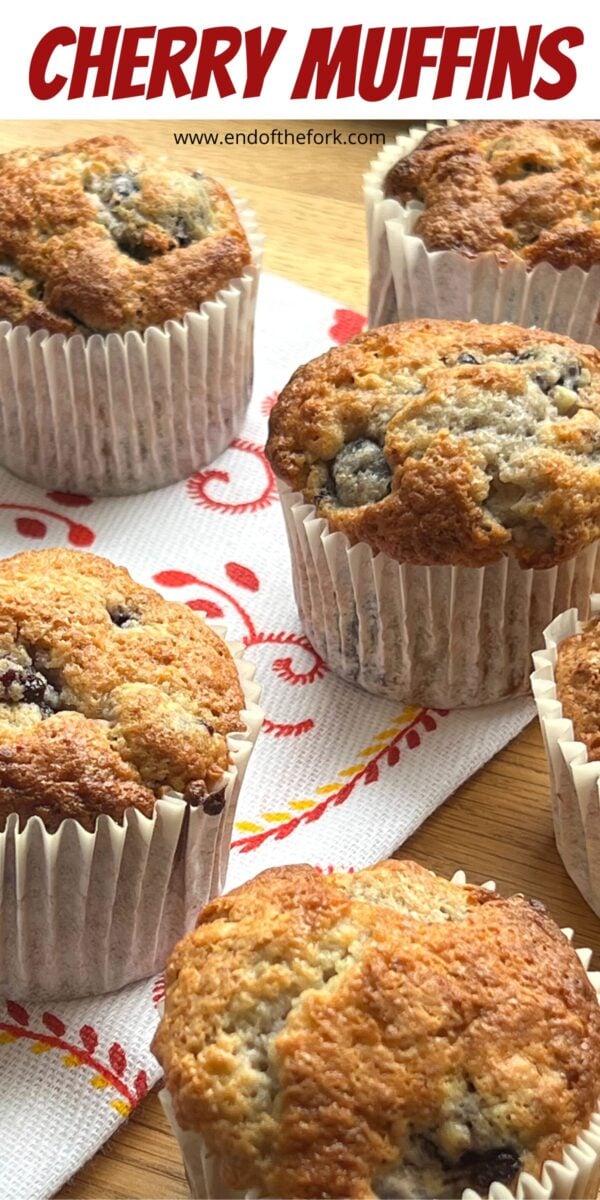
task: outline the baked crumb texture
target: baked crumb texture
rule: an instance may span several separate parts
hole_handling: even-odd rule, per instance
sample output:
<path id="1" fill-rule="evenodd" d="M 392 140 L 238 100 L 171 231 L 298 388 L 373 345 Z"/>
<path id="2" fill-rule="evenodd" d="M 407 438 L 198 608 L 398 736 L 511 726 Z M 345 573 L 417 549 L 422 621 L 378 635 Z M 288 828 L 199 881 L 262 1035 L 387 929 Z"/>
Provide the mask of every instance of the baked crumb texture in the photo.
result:
<path id="1" fill-rule="evenodd" d="M 502 262 L 508 263 L 516 256 L 531 265 L 546 261 L 559 270 L 575 265 L 587 271 L 600 260 L 600 122 L 596 121 L 474 121 L 430 131 L 412 152 L 397 162 L 388 173 L 384 187 L 385 195 L 403 202 L 418 201 L 425 207 L 413 230 L 430 250 L 453 249 L 470 256 L 492 250 Z"/>
<path id="2" fill-rule="evenodd" d="M 229 196 L 219 184 L 201 173 L 166 159 L 148 157 L 122 136 L 78 140 L 60 148 L 27 148 L 0 155 L 0 317 L 14 324 L 66 334 L 140 331 L 195 310 L 241 274 L 250 261 L 249 245 Z"/>
<path id="3" fill-rule="evenodd" d="M 564 716 L 572 721 L 576 740 L 584 743 L 588 752 L 588 760 L 600 761 L 600 618 L 596 617 L 589 621 L 581 632 L 563 640 L 558 647 L 554 671 L 556 686 L 556 695 L 562 706 Z"/>
<path id="4" fill-rule="evenodd" d="M 493 1180 L 511 1185 L 522 1169 L 538 1175 L 545 1159 L 554 1158 L 589 1124 L 599 1092 L 600 1016 L 596 995 L 573 949 L 539 903 L 516 896 L 505 900 L 484 889 L 451 884 L 414 863 L 392 861 L 349 875 L 323 876 L 306 865 L 273 869 L 207 906 L 195 930 L 175 948 L 166 972 L 166 1010 L 153 1044 L 181 1127 L 199 1131 L 218 1158 L 229 1186 L 273 1197 L 458 1197 L 466 1187 L 485 1195 Z"/>
<path id="5" fill-rule="evenodd" d="M 228 765 L 227 734 L 243 728 L 240 715 L 244 702 L 235 664 L 225 644 L 186 605 L 165 601 L 156 591 L 136 584 L 126 570 L 88 553 L 57 549 L 24 553 L 0 562 L 0 831 L 11 813 L 18 813 L 21 827 L 31 815 L 38 815 L 51 832 L 70 816 L 92 832 L 98 815 L 104 812 L 119 822 L 130 805 L 151 817 L 156 799 L 167 792 L 181 792 L 191 804 L 200 803 L 217 785 Z"/>
<path id="6" fill-rule="evenodd" d="M 547 568 L 575 555 L 600 534 L 600 352 L 559 335 L 505 324 L 488 326 L 469 322 L 415 320 L 368 331 L 300 368 L 284 389 L 271 415 L 267 454 L 279 478 L 313 504 L 331 528 L 407 564 L 482 566 L 513 555 L 523 567 Z"/>

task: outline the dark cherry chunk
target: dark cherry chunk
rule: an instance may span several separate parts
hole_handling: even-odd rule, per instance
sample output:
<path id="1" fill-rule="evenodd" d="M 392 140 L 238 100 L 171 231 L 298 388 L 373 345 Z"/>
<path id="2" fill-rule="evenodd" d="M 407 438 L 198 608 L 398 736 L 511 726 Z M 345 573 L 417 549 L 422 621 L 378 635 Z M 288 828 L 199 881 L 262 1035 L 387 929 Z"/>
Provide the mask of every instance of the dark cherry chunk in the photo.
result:
<path id="1" fill-rule="evenodd" d="M 42 716 L 48 716 L 57 711 L 60 706 L 59 694 L 43 673 L 18 663 L 4 667 L 0 674 L 0 702 L 7 704 L 34 704 L 40 708 Z"/>
<path id="2" fill-rule="evenodd" d="M 223 791 L 206 796 L 202 806 L 205 814 L 212 816 L 220 815 L 225 807 L 225 796 Z"/>
<path id="3" fill-rule="evenodd" d="M 509 1184 L 521 1170 L 521 1163 L 520 1156 L 511 1147 L 505 1146 L 482 1151 L 468 1151 L 463 1154 L 456 1165 L 457 1176 L 464 1181 L 461 1185 L 461 1190 L 465 1187 L 471 1187 L 483 1195 L 488 1191 L 492 1183 L 497 1182 Z"/>
<path id="4" fill-rule="evenodd" d="M 129 609 L 122 605 L 118 605 L 108 610 L 112 623 L 120 628 L 130 628 L 140 623 L 140 616 Z"/>
<path id="5" fill-rule="evenodd" d="M 205 815 L 214 816 L 221 814 L 225 805 L 225 795 L 223 791 L 207 794 L 206 784 L 201 780 L 195 780 L 188 783 L 183 794 L 184 801 L 192 807 L 196 808 L 201 806 Z"/>

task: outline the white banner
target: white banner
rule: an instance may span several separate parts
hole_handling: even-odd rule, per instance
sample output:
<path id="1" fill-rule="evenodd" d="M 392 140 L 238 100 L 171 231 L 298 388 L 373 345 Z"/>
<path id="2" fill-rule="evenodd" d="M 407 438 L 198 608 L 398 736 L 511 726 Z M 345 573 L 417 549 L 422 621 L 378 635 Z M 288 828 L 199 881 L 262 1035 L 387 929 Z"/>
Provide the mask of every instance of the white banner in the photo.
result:
<path id="1" fill-rule="evenodd" d="M 294 10 L 269 0 L 250 5 L 244 0 L 229 0 L 218 6 L 180 0 L 170 6 L 151 0 L 143 4 L 110 0 L 82 6 L 79 0 L 60 0 L 53 6 L 15 8 L 4 16 L 2 71 L 0 75 L 0 118 L 163 118 L 202 122 L 265 119 L 317 119 L 520 117 L 588 118 L 596 114 L 600 18 L 594 6 L 577 1 L 566 6 L 553 0 L 535 6 L 509 0 L 494 9 L 471 0 L 406 6 L 349 1 L 342 7 L 306 0 Z"/>

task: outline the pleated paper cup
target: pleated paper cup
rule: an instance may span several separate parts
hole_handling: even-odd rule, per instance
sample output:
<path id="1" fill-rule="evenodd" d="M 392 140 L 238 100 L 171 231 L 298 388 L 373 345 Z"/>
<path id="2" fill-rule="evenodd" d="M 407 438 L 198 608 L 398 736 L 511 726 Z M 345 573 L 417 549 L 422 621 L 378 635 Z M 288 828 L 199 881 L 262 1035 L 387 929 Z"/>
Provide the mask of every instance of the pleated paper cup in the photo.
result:
<path id="1" fill-rule="evenodd" d="M 331 531 L 327 521 L 298 493 L 279 485 L 291 556 L 294 591 L 300 618 L 309 640 L 332 671 L 369 692 L 397 701 L 444 709 L 476 706 L 528 692 L 532 651 L 542 643 L 544 627 L 564 608 L 575 604 L 587 613 L 590 592 L 600 585 L 600 543 L 595 542 L 575 557 L 548 570 L 522 569 L 515 560 L 504 556 L 498 563 L 479 568 L 455 566 L 418 566 L 400 563 L 383 553 L 376 554 L 364 541 L 352 546 L 344 533 Z"/>
<path id="2" fill-rule="evenodd" d="M 16 1000 L 80 997 L 107 993 L 162 970 L 173 944 L 194 926 L 199 909 L 223 889 L 235 811 L 247 764 L 262 723 L 259 685 L 253 680 L 254 666 L 241 658 L 241 646 L 231 645 L 244 694 L 243 730 L 228 736 L 230 765 L 217 787 L 199 806 L 191 806 L 176 792 L 157 800 L 151 819 L 132 807 L 126 811 L 122 826 L 105 814 L 99 817 L 93 834 L 71 818 L 65 819 L 55 833 L 49 833 L 38 816 L 30 818 L 20 832 L 16 813 L 11 815 L 0 837 L 0 993 Z"/>
<path id="3" fill-rule="evenodd" d="M 586 745 L 576 740 L 572 722 L 563 715 L 562 705 L 557 696 L 554 672 L 558 647 L 563 640 L 581 631 L 584 621 L 578 619 L 577 606 L 559 615 L 544 632 L 545 649 L 533 654 L 534 669 L 531 680 L 549 765 L 555 838 L 565 868 L 591 908 L 600 916 L 600 761 L 589 761 Z M 590 603 L 590 615 L 600 616 L 600 594 L 593 594 Z"/>
<path id="4" fill-rule="evenodd" d="M 600 1103 L 594 1113 L 587 1128 L 579 1134 L 575 1142 L 566 1146 L 560 1160 L 545 1162 L 539 1179 L 526 1172 L 519 1174 L 514 1192 L 501 1183 L 492 1183 L 486 1197 L 492 1200 L 538 1200 L 596 1200 L 600 1183 Z M 178 1123 L 169 1092 L 164 1087 L 159 1096 L 173 1133 L 178 1141 L 191 1194 L 194 1200 L 260 1200 L 261 1191 L 255 1189 L 244 1192 L 234 1191 L 227 1185 L 223 1163 L 208 1147 L 202 1135 L 196 1131 L 183 1129 Z M 600 1001 L 600 972 L 588 972 L 592 954 L 590 949 L 578 949 L 576 952 Z M 476 1191 L 467 1188 L 462 1195 L 462 1200 L 484 1200 Z M 462 884 L 467 882 L 465 872 L 458 871 L 451 882 Z M 574 935 L 570 928 L 562 931 L 571 943 Z M 483 885 L 487 890 L 496 891 L 495 883 L 489 882 Z"/>
<path id="5" fill-rule="evenodd" d="M 47 490 L 63 490 L 92 495 L 118 495 L 148 491 L 179 481 L 220 455 L 240 429 L 252 391 L 254 319 L 262 246 L 254 215 L 241 201 L 237 206 L 251 249 L 252 261 L 241 278 L 234 280 L 197 311 L 140 332 L 68 337 L 0 322 L 0 463 L 16 475 Z"/>
<path id="6" fill-rule="evenodd" d="M 567 335 L 579 342 L 600 347 L 600 264 L 586 272 L 575 266 L 561 272 L 546 262 L 530 268 L 518 258 L 502 266 L 492 251 L 469 257 L 454 250 L 429 251 L 414 230 L 424 205 L 416 200 L 403 204 L 384 195 L 385 178 L 392 166 L 416 147 L 433 125 L 427 129 L 413 130 L 383 148 L 364 178 L 364 195 L 367 217 L 370 275 L 369 304 L 369 325 L 373 327 L 413 318 L 475 319 L 487 323 L 511 322 L 526 327 L 532 326 Z"/>

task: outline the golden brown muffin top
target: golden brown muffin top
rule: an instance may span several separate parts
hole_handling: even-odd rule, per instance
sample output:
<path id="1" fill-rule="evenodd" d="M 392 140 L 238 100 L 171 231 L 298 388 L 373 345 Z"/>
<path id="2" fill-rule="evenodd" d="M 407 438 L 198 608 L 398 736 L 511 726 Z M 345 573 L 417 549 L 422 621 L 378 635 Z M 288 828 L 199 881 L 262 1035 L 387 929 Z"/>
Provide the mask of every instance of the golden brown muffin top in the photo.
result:
<path id="1" fill-rule="evenodd" d="M 510 555 L 525 567 L 548 567 L 577 553 L 600 536 L 600 352 L 559 335 L 506 324 L 495 325 L 437 320 L 416 320 L 371 330 L 299 368 L 285 387 L 271 415 L 267 454 L 278 476 L 292 489 L 301 491 L 333 530 L 343 531 L 353 543 L 361 541 L 403 563 L 480 566 Z"/>
<path id="2" fill-rule="evenodd" d="M 217 182 L 172 160 L 146 155 L 125 137 L 109 136 L 76 141 L 59 148 L 27 148 L 0 155 L 0 319 L 52 332 L 74 333 L 139 331 L 193 311 L 242 273 L 250 260 L 250 248 L 230 197 Z"/>
<path id="3" fill-rule="evenodd" d="M 595 617 L 586 624 L 581 632 L 562 641 L 558 647 L 555 669 L 556 695 L 562 706 L 564 716 L 572 721 L 576 740 L 586 744 L 589 760 L 600 760 L 600 618 Z"/>
<path id="4" fill-rule="evenodd" d="M 18 812 L 21 824 L 37 813 L 51 832 L 66 817 L 73 817 L 91 831 L 100 812 L 122 820 L 124 810 L 131 805 L 151 816 L 156 798 L 169 791 L 182 792 L 189 803 L 199 803 L 216 788 L 229 762 L 226 734 L 244 727 L 240 715 L 244 702 L 236 667 L 225 643 L 185 605 L 164 600 L 156 591 L 137 584 L 125 569 L 85 552 L 55 549 L 28 552 L 0 561 L 0 830 L 11 813 Z"/>
<path id="5" fill-rule="evenodd" d="M 536 1174 L 587 1126 L 599 1096 L 600 1012 L 597 997 L 575 952 L 539 903 L 516 896 L 505 900 L 484 889 L 449 883 L 414 863 L 389 861 L 356 873 L 323 876 L 307 865 L 272 869 L 206 907 L 196 926 L 175 948 L 167 968 L 165 1013 L 153 1043 L 181 1127 L 199 1131 L 222 1163 L 228 1186 L 272 1197 L 457 1197 L 469 1186 L 485 1194 L 492 1181 L 512 1182 L 521 1169 Z"/>
<path id="6" fill-rule="evenodd" d="M 385 179 L 384 194 L 405 203 L 415 199 L 425 206 L 412 232 L 421 237 L 429 250 L 454 249 L 469 256 L 492 250 L 503 263 L 519 256 L 531 266 L 546 261 L 559 270 L 575 265 L 587 270 L 600 261 L 600 121 L 529 121 L 474 121 L 432 130 L 413 151 L 394 165 Z"/>

